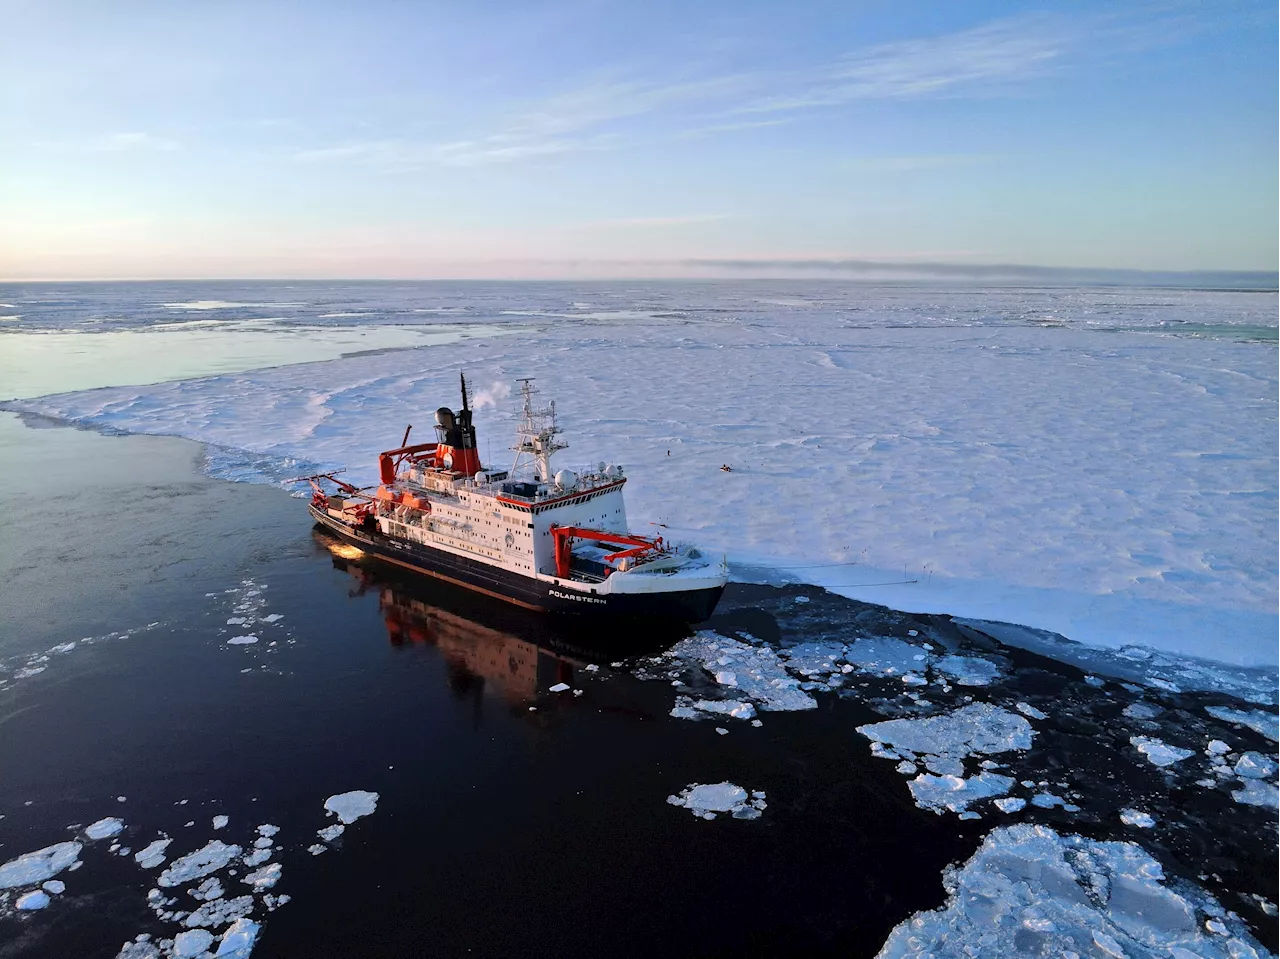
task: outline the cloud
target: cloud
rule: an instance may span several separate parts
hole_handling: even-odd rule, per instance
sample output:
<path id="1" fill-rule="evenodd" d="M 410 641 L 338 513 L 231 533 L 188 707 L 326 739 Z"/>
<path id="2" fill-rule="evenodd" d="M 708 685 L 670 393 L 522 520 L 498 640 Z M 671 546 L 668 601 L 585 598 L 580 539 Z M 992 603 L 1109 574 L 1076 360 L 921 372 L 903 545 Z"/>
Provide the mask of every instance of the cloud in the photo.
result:
<path id="1" fill-rule="evenodd" d="M 761 98 L 742 106 L 738 112 L 769 112 L 836 106 L 859 100 L 880 99 L 908 99 L 945 96 L 986 95 L 1009 88 L 1012 83 L 1046 75 L 1087 37 L 1086 25 L 1057 15 L 1037 14 L 994 21 L 956 33 L 882 44 L 854 52 L 825 68 L 802 89 Z"/>

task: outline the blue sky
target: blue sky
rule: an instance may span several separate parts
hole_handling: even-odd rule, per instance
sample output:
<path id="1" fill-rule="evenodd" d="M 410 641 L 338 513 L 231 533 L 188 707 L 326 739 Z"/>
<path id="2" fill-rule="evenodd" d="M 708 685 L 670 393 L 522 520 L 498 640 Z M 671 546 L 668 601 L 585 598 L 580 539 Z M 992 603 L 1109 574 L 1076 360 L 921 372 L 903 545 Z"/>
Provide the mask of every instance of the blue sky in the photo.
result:
<path id="1" fill-rule="evenodd" d="M 1027 4 L 991 3 L 574 2 L 466 3 L 60 3 L 3 3 L 7 40 L 0 70 L 0 277 L 430 276 L 685 275 L 707 272 L 712 261 L 862 260 L 1166 269 L 1275 269 L 1277 260 L 1277 23 L 1274 3 Z"/>

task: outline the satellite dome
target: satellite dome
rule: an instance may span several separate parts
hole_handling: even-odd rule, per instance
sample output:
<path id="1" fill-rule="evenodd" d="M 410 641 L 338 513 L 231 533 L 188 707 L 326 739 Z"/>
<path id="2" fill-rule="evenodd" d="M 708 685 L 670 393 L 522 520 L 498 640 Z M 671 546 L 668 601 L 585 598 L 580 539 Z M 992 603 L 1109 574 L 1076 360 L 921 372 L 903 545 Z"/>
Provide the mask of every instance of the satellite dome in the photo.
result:
<path id="1" fill-rule="evenodd" d="M 577 484 L 577 476 L 572 470 L 566 469 L 562 469 L 555 474 L 554 480 L 557 487 L 563 489 L 571 489 Z"/>
<path id="2" fill-rule="evenodd" d="M 618 467 L 612 464 L 605 467 L 603 471 L 604 475 L 611 478 L 616 477 L 620 471 Z"/>

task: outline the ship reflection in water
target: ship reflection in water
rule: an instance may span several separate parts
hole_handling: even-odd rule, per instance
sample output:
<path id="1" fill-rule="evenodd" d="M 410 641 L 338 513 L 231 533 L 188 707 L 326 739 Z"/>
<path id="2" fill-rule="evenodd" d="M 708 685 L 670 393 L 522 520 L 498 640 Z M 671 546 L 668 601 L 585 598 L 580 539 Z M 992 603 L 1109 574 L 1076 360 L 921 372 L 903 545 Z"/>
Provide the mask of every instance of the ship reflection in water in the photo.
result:
<path id="1" fill-rule="evenodd" d="M 353 597 L 376 590 L 391 646 L 434 646 L 449 665 L 450 687 L 460 695 L 479 695 L 489 688 L 514 706 L 532 701 L 560 682 L 573 687 L 577 671 L 591 664 L 606 664 L 633 656 L 657 654 L 691 633 L 685 626 L 656 627 L 651 621 L 630 625 L 623 620 L 601 621 L 533 613 L 477 598 L 473 593 L 425 577 L 401 573 L 318 528 L 312 534 L 319 548 L 330 554 L 335 568 L 345 571 L 356 582 Z"/>

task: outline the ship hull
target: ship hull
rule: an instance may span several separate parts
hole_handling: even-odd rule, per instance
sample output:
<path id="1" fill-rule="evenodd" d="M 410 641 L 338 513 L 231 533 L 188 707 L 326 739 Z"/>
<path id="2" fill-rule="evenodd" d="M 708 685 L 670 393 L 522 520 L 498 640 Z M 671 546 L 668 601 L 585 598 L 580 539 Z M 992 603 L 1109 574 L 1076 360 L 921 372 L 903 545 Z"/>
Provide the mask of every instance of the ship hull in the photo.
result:
<path id="1" fill-rule="evenodd" d="M 585 616 L 634 617 L 697 623 L 710 618 L 725 586 L 644 593 L 586 595 L 574 589 L 525 576 L 445 551 L 355 528 L 310 505 L 309 510 L 318 524 L 365 552 L 381 560 L 532 610 Z"/>

